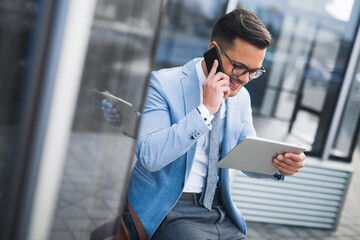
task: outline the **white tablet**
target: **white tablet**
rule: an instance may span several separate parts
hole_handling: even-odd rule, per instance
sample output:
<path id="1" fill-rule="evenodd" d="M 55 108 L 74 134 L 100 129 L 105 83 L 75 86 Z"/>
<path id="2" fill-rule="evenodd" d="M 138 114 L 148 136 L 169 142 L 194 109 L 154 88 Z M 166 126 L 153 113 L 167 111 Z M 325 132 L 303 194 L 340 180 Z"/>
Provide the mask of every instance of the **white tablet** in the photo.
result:
<path id="1" fill-rule="evenodd" d="M 289 152 L 292 153 L 301 153 L 307 149 L 304 147 L 266 139 L 253 137 L 248 137 L 237 145 L 233 150 L 217 163 L 217 167 L 222 168 L 229 168 L 253 172 L 268 174 L 272 175 L 278 172 L 278 169 L 273 166 L 272 163 L 273 158 L 278 154 L 281 154 Z"/>

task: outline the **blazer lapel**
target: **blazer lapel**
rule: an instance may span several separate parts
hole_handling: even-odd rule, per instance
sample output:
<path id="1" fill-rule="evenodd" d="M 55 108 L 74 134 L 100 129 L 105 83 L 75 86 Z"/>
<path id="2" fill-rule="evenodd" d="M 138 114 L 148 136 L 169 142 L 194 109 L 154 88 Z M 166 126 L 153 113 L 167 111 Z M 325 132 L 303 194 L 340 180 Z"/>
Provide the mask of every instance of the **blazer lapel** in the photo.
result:
<path id="1" fill-rule="evenodd" d="M 200 90 L 199 81 L 196 70 L 196 64 L 198 59 L 195 59 L 183 66 L 183 76 L 181 79 L 182 88 L 183 92 L 185 109 L 185 115 L 200 105 Z M 194 159 L 196 148 L 197 143 L 196 143 L 188 150 L 186 160 L 186 164 L 185 181 L 186 181 L 190 172 L 192 164 Z"/>
<path id="2" fill-rule="evenodd" d="M 195 63 L 196 65 L 196 60 L 194 60 L 184 65 L 183 69 L 183 73 L 184 75 L 181 79 L 185 107 L 186 114 L 188 113 L 200 105 L 200 95 L 199 82 L 196 70 Z"/>

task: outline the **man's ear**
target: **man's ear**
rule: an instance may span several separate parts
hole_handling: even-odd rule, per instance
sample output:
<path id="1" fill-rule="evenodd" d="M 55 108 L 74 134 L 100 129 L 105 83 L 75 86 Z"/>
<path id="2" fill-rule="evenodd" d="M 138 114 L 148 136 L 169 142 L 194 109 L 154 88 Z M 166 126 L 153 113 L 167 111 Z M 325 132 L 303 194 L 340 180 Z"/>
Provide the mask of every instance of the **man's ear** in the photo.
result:
<path id="1" fill-rule="evenodd" d="M 214 47 L 218 47 L 218 45 L 216 41 L 212 41 L 209 45 L 209 49 L 210 49 Z"/>

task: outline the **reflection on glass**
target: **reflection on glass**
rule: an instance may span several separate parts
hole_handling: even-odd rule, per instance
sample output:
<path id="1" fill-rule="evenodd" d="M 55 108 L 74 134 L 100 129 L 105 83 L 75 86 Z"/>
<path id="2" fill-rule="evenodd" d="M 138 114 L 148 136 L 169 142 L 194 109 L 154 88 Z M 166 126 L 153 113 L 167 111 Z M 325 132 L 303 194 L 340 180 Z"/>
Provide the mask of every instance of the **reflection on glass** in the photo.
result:
<path id="1" fill-rule="evenodd" d="M 20 1 L 6 0 L 0 1 L 0 96 L 0 226 L 0 236 L 6 223 L 10 219 L 4 219 L 9 202 L 9 198 L 14 191 L 12 189 L 14 177 L 21 169 L 17 169 L 16 154 L 16 149 L 20 141 L 19 129 L 21 108 L 24 107 L 21 101 L 29 87 L 25 81 L 26 68 L 31 64 L 27 61 L 30 55 L 28 49 L 34 29 L 37 14 L 35 9 L 40 8 L 39 1 L 29 0 Z"/>
<path id="2" fill-rule="evenodd" d="M 69 146 L 67 152 L 65 166 L 53 222 L 49 239 L 88 239 L 92 230 L 122 214 L 124 200 L 123 195 L 127 185 L 127 178 L 133 161 L 135 140 L 123 134 L 120 126 L 112 125 L 105 121 L 101 107 L 101 99 L 94 97 L 93 88 L 102 91 L 106 90 L 114 95 L 130 103 L 137 109 L 141 110 L 144 93 L 153 58 L 152 54 L 156 36 L 155 32 L 159 26 L 161 0 L 154 1 L 138 0 L 99 0 L 97 4 L 79 93 Z"/>
<path id="3" fill-rule="evenodd" d="M 206 5 L 202 0 L 175 0 L 169 2 L 169 8 L 161 36 L 156 61 L 156 67 L 157 69 L 174 66 L 180 66 L 186 63 L 196 57 L 202 57 L 204 52 L 208 49 L 208 45 L 210 42 L 212 28 L 216 20 L 225 13 L 227 1 L 225 0 L 216 0 L 206 1 Z"/>
<path id="4" fill-rule="evenodd" d="M 290 1 L 278 0 L 270 1 L 262 0 L 246 1 L 238 0 L 238 7 L 244 7 L 253 11 L 266 25 L 273 37 L 273 42 L 267 53 L 264 64 L 266 71 L 260 78 L 248 84 L 247 88 L 252 96 L 252 106 L 255 117 L 254 122 L 260 136 L 278 140 L 302 144 L 308 147 L 312 155 L 321 156 L 341 85 L 345 72 L 355 34 L 356 28 L 359 21 L 360 1 L 356 0 L 339 1 L 335 0 L 321 1 L 323 0 L 309 1 L 296 0 Z M 176 0 L 170 2 L 168 15 L 162 35 L 157 55 L 157 69 L 181 65 L 193 58 L 201 56 L 206 49 L 211 33 L 211 27 L 217 18 L 223 15 L 227 1 L 211 1 L 205 6 L 198 1 L 182 1 Z M 278 132 L 271 132 L 274 128 Z"/>
<path id="5" fill-rule="evenodd" d="M 247 88 L 252 96 L 253 111 L 255 115 L 254 123 L 259 136 L 268 137 L 273 139 L 302 144 L 308 147 L 313 155 L 320 156 L 322 153 L 339 92 L 342 83 L 359 19 L 359 7 L 360 1 L 356 0 L 338 1 L 303 1 L 299 0 L 289 1 L 276 0 L 272 1 L 256 0 L 249 2 L 240 0 L 238 6 L 252 10 L 265 23 L 273 37 L 273 42 L 268 51 L 263 65 L 267 72 L 260 78 L 248 84 Z"/>
<path id="6" fill-rule="evenodd" d="M 360 123 L 360 60 L 358 63 L 357 70 L 351 85 L 348 99 L 344 109 L 342 117 L 336 137 L 334 145 L 332 151 L 333 158 L 345 158 L 345 160 L 349 161 L 351 160 L 353 148 L 356 143 L 357 137 L 359 133 Z"/>

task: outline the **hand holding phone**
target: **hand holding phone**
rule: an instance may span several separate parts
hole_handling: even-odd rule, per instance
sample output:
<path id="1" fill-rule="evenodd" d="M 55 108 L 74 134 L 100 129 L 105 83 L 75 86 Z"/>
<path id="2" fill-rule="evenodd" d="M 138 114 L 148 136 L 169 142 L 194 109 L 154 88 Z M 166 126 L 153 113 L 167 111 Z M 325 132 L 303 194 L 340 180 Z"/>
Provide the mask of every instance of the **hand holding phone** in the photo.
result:
<path id="1" fill-rule="evenodd" d="M 221 59 L 217 47 L 213 47 L 208 51 L 204 54 L 204 58 L 205 64 L 207 68 L 208 74 L 206 79 L 203 85 L 203 104 L 209 111 L 212 115 L 217 112 L 220 106 L 222 99 L 226 99 L 230 95 L 229 80 L 229 76 L 223 73 L 223 69 L 221 63 Z"/>
<path id="2" fill-rule="evenodd" d="M 210 73 L 212 67 L 215 60 L 218 60 L 219 65 L 218 66 L 216 72 L 216 73 L 220 72 L 224 72 L 222 65 L 222 64 L 219 52 L 217 48 L 218 47 L 214 47 L 208 50 L 208 51 L 204 53 L 204 58 L 208 74 L 209 73 Z"/>

